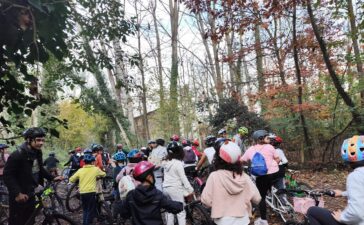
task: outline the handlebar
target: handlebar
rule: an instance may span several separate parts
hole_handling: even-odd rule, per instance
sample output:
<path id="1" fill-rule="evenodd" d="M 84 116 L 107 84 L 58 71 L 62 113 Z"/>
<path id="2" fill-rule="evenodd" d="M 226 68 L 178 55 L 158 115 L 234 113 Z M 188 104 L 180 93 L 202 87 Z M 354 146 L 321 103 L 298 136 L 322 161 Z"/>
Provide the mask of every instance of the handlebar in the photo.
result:
<path id="1" fill-rule="evenodd" d="M 335 192 L 332 190 L 308 190 L 292 189 L 287 189 L 289 190 L 285 190 L 289 193 L 296 193 L 300 194 L 303 193 L 311 197 L 319 197 L 324 195 L 332 197 L 335 197 Z"/>

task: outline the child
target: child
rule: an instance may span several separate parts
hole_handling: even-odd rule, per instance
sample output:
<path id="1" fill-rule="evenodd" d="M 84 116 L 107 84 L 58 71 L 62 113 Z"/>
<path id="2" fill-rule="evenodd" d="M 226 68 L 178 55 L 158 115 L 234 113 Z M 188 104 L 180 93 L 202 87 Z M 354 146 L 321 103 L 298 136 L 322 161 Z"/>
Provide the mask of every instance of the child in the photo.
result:
<path id="1" fill-rule="evenodd" d="M 241 149 L 234 143 L 226 139 L 220 139 L 215 146 L 216 153 L 215 154 L 214 164 L 216 171 L 212 172 L 208 178 L 206 185 L 202 193 L 201 198 L 202 203 L 211 208 L 211 216 L 216 225 L 249 225 L 249 216 L 252 209 L 251 202 L 258 204 L 262 200 L 258 190 L 248 175 L 243 173 L 243 168 L 239 160 L 241 153 Z"/>
<path id="2" fill-rule="evenodd" d="M 278 189 L 283 189 L 285 188 L 284 179 L 285 175 L 285 171 L 288 166 L 288 160 L 285 155 L 283 150 L 280 147 L 280 146 L 283 141 L 280 137 L 273 134 L 270 134 L 269 136 L 270 140 L 270 144 L 274 147 L 278 154 L 280 158 L 279 167 L 279 172 L 278 178 L 275 184 L 275 187 Z"/>
<path id="3" fill-rule="evenodd" d="M 163 222 L 161 214 L 161 210 L 162 208 L 171 213 L 175 214 L 183 210 L 183 205 L 182 203 L 170 200 L 160 191 L 154 186 L 155 182 L 154 175 L 153 176 L 154 165 L 151 163 L 146 161 L 142 161 L 135 166 L 133 173 L 133 178 L 142 183 L 133 190 L 129 192 L 125 200 L 120 203 L 122 204 L 115 205 L 114 212 L 120 213 L 121 217 L 125 219 L 132 217 L 132 224 L 135 225 L 145 224 L 146 225 L 163 225 Z"/>
<path id="4" fill-rule="evenodd" d="M 116 200 L 118 200 L 120 199 L 118 187 L 118 183 L 116 180 L 117 175 L 119 174 L 121 170 L 125 167 L 124 162 L 125 164 L 126 157 L 124 153 L 122 152 L 118 152 L 114 154 L 112 158 L 113 158 L 115 165 L 115 166 L 113 169 L 113 186 L 114 190 L 113 191 L 113 195 Z"/>
<path id="5" fill-rule="evenodd" d="M 79 190 L 81 198 L 82 205 L 83 211 L 83 225 L 91 225 L 96 213 L 96 206 L 97 202 L 96 195 L 96 186 L 97 178 L 106 176 L 105 172 L 101 171 L 99 168 L 94 166 L 93 163 L 95 161 L 95 157 L 91 155 L 87 154 L 88 155 L 84 155 L 84 160 L 85 164 L 83 168 L 79 169 L 72 177 L 69 178 L 70 182 L 74 183 L 79 179 Z"/>
<path id="6" fill-rule="evenodd" d="M 207 147 L 202 154 L 201 158 L 198 163 L 196 167 L 196 170 L 199 170 L 204 164 L 207 159 L 208 161 L 210 166 L 211 164 L 212 166 L 212 162 L 215 154 L 215 150 L 213 146 L 214 146 L 216 139 L 216 137 L 211 135 L 208 135 L 205 140 L 205 144 Z"/>
<path id="7" fill-rule="evenodd" d="M 254 162 L 257 154 L 258 155 L 262 156 L 264 159 L 267 171 L 264 175 L 257 176 L 256 181 L 256 185 L 259 191 L 262 198 L 261 202 L 259 204 L 259 209 L 261 218 L 258 218 L 254 223 L 254 225 L 268 225 L 267 219 L 266 204 L 265 199 L 268 191 L 272 186 L 274 182 L 277 178 L 279 169 L 278 164 L 280 160 L 278 153 L 273 146 L 269 144 L 268 132 L 264 130 L 258 130 L 253 133 L 252 137 L 256 144 L 247 149 L 247 150 L 241 158 L 240 160 L 243 162 L 252 162 L 252 170 L 253 172 Z"/>
<path id="8" fill-rule="evenodd" d="M 353 170 L 348 176 L 346 186 L 347 190 L 344 192 L 339 190 L 335 190 L 335 197 L 339 197 L 344 196 L 348 199 L 346 208 L 342 211 L 341 210 L 333 212 L 323 208 L 317 207 L 313 207 L 309 208 L 307 215 L 310 225 L 342 225 L 346 224 L 359 225 L 364 225 L 364 194 L 363 190 L 364 184 L 364 153 L 362 150 L 364 147 L 364 136 L 353 136 L 353 137 L 345 140 L 342 146 L 341 155 L 344 161 L 348 163 Z"/>
<path id="9" fill-rule="evenodd" d="M 190 176 L 194 176 L 196 172 L 195 169 L 198 158 L 194 152 L 191 147 L 191 142 L 188 140 L 184 139 L 182 142 L 183 149 L 184 153 L 184 158 L 183 158 L 185 173 L 189 175 Z"/>
<path id="10" fill-rule="evenodd" d="M 127 175 L 131 175 L 136 164 L 142 161 L 143 159 L 143 153 L 138 151 L 137 149 L 132 149 L 127 155 L 127 159 L 128 161 L 126 166 L 121 169 L 119 173 L 116 177 L 116 182 L 119 182 L 122 178 L 123 176 Z"/>
<path id="11" fill-rule="evenodd" d="M 173 141 L 168 144 L 167 149 L 168 154 L 167 156 L 167 160 L 163 166 L 164 170 L 164 174 L 163 189 L 164 193 L 169 196 L 172 200 L 184 203 L 184 197 L 189 196 L 193 193 L 194 190 L 188 180 L 185 174 L 183 161 L 184 156 L 184 152 L 182 146 L 177 142 Z M 186 214 L 184 210 L 177 214 L 178 224 L 181 225 L 186 225 Z M 174 225 L 174 215 L 169 213 L 167 216 L 167 225 Z"/>

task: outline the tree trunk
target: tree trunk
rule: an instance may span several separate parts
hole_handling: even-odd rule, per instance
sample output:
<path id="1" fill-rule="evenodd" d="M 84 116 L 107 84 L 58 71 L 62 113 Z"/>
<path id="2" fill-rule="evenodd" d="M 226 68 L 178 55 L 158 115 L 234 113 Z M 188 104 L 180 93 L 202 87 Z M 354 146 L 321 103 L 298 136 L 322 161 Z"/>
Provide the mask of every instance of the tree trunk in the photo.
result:
<path id="1" fill-rule="evenodd" d="M 319 31 L 319 29 L 317 25 L 316 20 L 313 14 L 311 3 L 311 0 L 307 0 L 307 9 L 315 36 L 319 44 L 323 57 L 325 63 L 328 70 L 330 76 L 336 89 L 346 105 L 349 107 L 353 118 L 353 121 L 359 133 L 363 133 L 364 131 L 361 124 L 363 120 L 363 117 L 357 109 L 356 106 L 353 101 L 349 95 L 344 89 L 342 86 L 340 81 L 331 63 L 329 54 L 327 50 L 326 44 Z"/>
<path id="2" fill-rule="evenodd" d="M 142 56 L 142 52 L 141 47 L 142 49 L 141 40 L 141 32 L 139 28 L 137 32 L 138 46 L 138 52 L 140 60 L 138 66 L 142 79 L 142 98 L 143 118 L 143 124 L 144 132 L 142 133 L 146 134 L 142 137 L 148 140 L 150 139 L 149 128 L 148 120 L 147 107 L 147 101 L 146 94 L 147 90 L 145 82 L 144 62 L 144 60 Z M 135 7 L 137 20 L 137 24 L 140 24 L 140 19 L 139 15 L 140 15 L 137 9 L 137 1 L 135 1 Z"/>
<path id="3" fill-rule="evenodd" d="M 254 33 L 255 41 L 256 62 L 257 75 L 258 83 L 258 90 L 260 94 L 266 93 L 265 92 L 265 80 L 263 68 L 263 53 L 261 45 L 260 26 L 261 25 L 257 22 L 256 21 Z M 265 111 L 265 103 L 261 101 L 260 100 L 260 104 L 262 113 L 266 112 Z"/>
<path id="4" fill-rule="evenodd" d="M 302 152 L 300 153 L 302 162 L 300 163 L 304 163 L 304 157 L 302 157 L 303 156 L 305 151 L 305 147 L 307 147 L 306 149 L 308 150 L 309 156 L 312 160 L 312 154 L 311 143 L 309 138 L 307 125 L 306 122 L 305 117 L 302 111 L 303 95 L 303 90 L 302 85 L 301 74 L 299 64 L 299 60 L 298 53 L 297 44 L 296 21 L 296 2 L 294 2 L 293 17 L 293 52 L 295 68 L 295 72 L 297 80 L 298 92 L 297 101 L 298 99 L 299 110 L 299 114 L 300 120 L 304 135 L 304 139 L 305 141 L 303 146 L 301 149 Z"/>
<path id="5" fill-rule="evenodd" d="M 358 41 L 358 30 L 356 24 L 354 12 L 353 8 L 353 4 L 352 0 L 348 0 L 348 13 L 350 25 L 351 33 L 351 40 L 352 38 L 354 52 L 356 65 L 357 70 L 360 84 L 363 84 L 361 87 L 364 87 L 364 76 L 363 65 L 360 55 L 360 51 Z M 361 106 L 364 107 L 364 88 L 361 89 L 363 90 L 360 90 L 361 102 Z"/>
<path id="6" fill-rule="evenodd" d="M 164 109 L 165 98 L 164 94 L 163 75 L 162 57 L 161 52 L 161 43 L 159 33 L 157 20 L 156 13 L 157 4 L 157 0 L 155 0 L 153 5 L 152 6 L 152 13 L 154 26 L 155 30 L 156 38 L 156 51 L 158 68 L 158 72 L 159 94 L 159 105 L 161 109 Z"/>
<path id="7" fill-rule="evenodd" d="M 170 86 L 170 98 L 168 111 L 170 126 L 171 124 L 170 131 L 172 133 L 179 133 L 180 131 L 179 117 L 178 102 L 178 33 L 179 11 L 179 4 L 180 4 L 178 0 L 169 0 L 170 17 L 171 27 L 171 41 L 172 53 L 171 57 L 172 61 L 171 69 Z"/>

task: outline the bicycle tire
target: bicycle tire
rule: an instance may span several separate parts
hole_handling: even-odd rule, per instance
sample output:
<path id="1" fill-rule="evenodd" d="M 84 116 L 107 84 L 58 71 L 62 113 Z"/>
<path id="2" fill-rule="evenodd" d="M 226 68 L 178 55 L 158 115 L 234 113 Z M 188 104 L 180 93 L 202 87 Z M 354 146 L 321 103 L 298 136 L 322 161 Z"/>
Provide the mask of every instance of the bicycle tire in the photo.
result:
<path id="1" fill-rule="evenodd" d="M 65 180 L 55 183 L 54 188 L 54 190 L 56 194 L 60 199 L 65 200 L 66 200 L 68 189 L 69 186 L 68 179 L 65 179 Z"/>
<path id="2" fill-rule="evenodd" d="M 101 225 L 112 225 L 113 223 L 113 218 L 111 210 L 111 206 L 106 202 L 103 201 L 98 203 L 99 204 L 96 210 L 97 220 L 96 224 Z"/>
<path id="3" fill-rule="evenodd" d="M 70 212 L 75 212 L 80 210 L 82 205 L 81 206 L 81 201 L 80 194 L 78 190 L 78 184 L 76 183 L 74 183 L 70 188 L 67 193 L 66 202 L 66 209 Z"/>
<path id="4" fill-rule="evenodd" d="M 202 205 L 199 203 L 191 203 L 185 207 L 186 213 L 186 225 L 212 225 L 214 224 L 207 209 Z"/>
<path id="5" fill-rule="evenodd" d="M 55 195 L 52 196 L 51 199 L 52 208 L 58 212 L 58 213 L 63 214 L 65 213 L 65 207 L 62 200 L 59 196 L 55 194 Z"/>
<path id="6" fill-rule="evenodd" d="M 52 214 L 47 216 L 44 220 L 42 224 L 43 225 L 76 225 L 78 224 L 69 217 L 68 216 L 57 213 L 52 213 Z"/>

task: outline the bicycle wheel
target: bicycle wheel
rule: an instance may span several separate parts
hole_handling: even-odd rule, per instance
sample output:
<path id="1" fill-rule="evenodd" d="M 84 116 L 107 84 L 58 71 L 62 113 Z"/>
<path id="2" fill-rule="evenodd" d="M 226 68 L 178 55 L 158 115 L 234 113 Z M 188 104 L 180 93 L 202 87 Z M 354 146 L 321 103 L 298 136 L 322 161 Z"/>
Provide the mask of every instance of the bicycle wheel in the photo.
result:
<path id="1" fill-rule="evenodd" d="M 188 204 L 185 208 L 186 212 L 186 225 L 211 225 L 214 223 L 213 222 L 207 210 L 204 206 L 197 202 L 193 203 Z"/>
<path id="2" fill-rule="evenodd" d="M 200 196 L 201 194 L 201 185 L 199 181 L 196 179 L 200 179 L 196 177 L 197 178 L 194 178 L 189 176 L 187 177 L 189 182 L 193 188 L 194 190 L 194 192 L 196 196 Z"/>
<path id="3" fill-rule="evenodd" d="M 65 180 L 55 183 L 54 188 L 55 191 L 57 196 L 61 199 L 64 200 L 66 200 L 68 190 L 71 185 L 68 183 L 68 179 L 65 179 Z"/>
<path id="4" fill-rule="evenodd" d="M 99 202 L 99 204 L 96 209 L 97 212 L 96 213 L 97 220 L 96 224 L 101 225 L 112 225 L 113 223 L 113 218 L 111 210 L 111 206 L 106 202 Z"/>
<path id="5" fill-rule="evenodd" d="M 43 225 L 77 225 L 77 223 L 67 216 L 61 214 L 55 213 L 51 213 L 53 214 L 47 215 L 42 224 Z"/>
<path id="6" fill-rule="evenodd" d="M 58 213 L 63 214 L 65 213 L 65 208 L 63 202 L 61 198 L 55 194 L 55 195 L 52 196 L 51 199 L 52 208 L 58 212 Z"/>
<path id="7" fill-rule="evenodd" d="M 67 210 L 71 212 L 75 212 L 80 210 L 82 205 L 81 206 L 80 192 L 79 194 L 78 184 L 76 183 L 72 185 L 69 190 L 66 197 L 66 206 Z"/>

